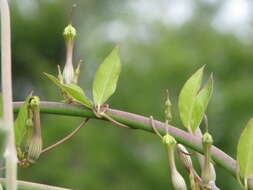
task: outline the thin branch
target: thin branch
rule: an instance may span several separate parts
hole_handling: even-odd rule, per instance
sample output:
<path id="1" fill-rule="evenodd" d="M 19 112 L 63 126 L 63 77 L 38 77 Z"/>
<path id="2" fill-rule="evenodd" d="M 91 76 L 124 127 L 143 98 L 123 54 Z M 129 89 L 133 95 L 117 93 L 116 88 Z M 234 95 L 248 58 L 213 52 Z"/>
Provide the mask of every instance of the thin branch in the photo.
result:
<path id="1" fill-rule="evenodd" d="M 76 134 L 89 120 L 89 118 L 86 118 L 85 120 L 80 123 L 78 127 L 65 137 L 54 144 L 42 150 L 41 154 L 49 151 L 50 150 L 51 150 L 56 147 L 62 144 L 68 140 Z"/>
<path id="2" fill-rule="evenodd" d="M 102 120 L 106 119 L 97 117 L 93 111 L 89 109 L 84 106 L 78 105 L 73 105 L 55 102 L 50 102 L 42 101 L 40 107 L 41 113 L 64 115 L 72 116 L 93 118 Z M 112 118 L 117 121 L 126 125 L 134 129 L 138 129 L 153 133 L 153 129 L 150 123 L 150 118 L 135 114 L 118 110 L 112 109 L 108 109 L 107 114 Z M 168 130 L 170 134 L 174 136 L 177 141 L 178 142 L 198 152 L 203 153 L 201 138 L 193 135 L 171 125 L 168 125 Z M 213 145 L 211 149 L 212 158 L 217 164 L 226 170 L 230 173 L 236 178 L 236 161 L 231 157 L 218 148 Z M 154 120 L 156 127 L 160 133 L 164 135 L 165 133 L 164 123 L 156 120 Z M 14 110 L 16 113 L 23 103 L 24 102 L 14 102 Z M 250 187 L 253 187 L 253 177 L 250 177 L 249 182 Z"/>
<path id="3" fill-rule="evenodd" d="M 21 190 L 29 190 L 27 189 L 32 190 L 70 190 L 72 189 L 59 187 L 53 186 L 52 186 L 36 183 L 24 181 L 19 181 L 21 180 L 17 181 L 18 188 Z M 0 178 L 0 183 L 4 186 L 2 187 L 6 187 L 6 181 L 8 181 L 4 178 Z"/>
<path id="4" fill-rule="evenodd" d="M 16 182 L 17 176 L 17 160 L 15 144 L 15 139 L 13 123 L 13 117 L 12 94 L 12 85 L 11 62 L 11 36 L 10 19 L 9 6 L 7 0 L 0 0 L 1 24 L 1 64 L 2 82 L 3 104 L 3 111 L 4 121 L 3 126 L 5 126 L 7 130 L 7 139 L 5 153 L 6 164 L 7 190 L 16 190 L 17 188 Z"/>
<path id="5" fill-rule="evenodd" d="M 153 116 L 150 116 L 150 121 L 152 128 L 156 135 L 160 137 L 162 139 L 163 139 L 162 135 L 160 133 L 156 128 L 154 121 Z"/>
<path id="6" fill-rule="evenodd" d="M 97 114 L 102 117 L 108 120 L 109 121 L 110 121 L 115 124 L 119 126 L 124 128 L 131 129 L 131 128 L 126 125 L 123 124 L 115 120 L 108 115 L 103 112 L 99 113 L 99 111 Z"/>

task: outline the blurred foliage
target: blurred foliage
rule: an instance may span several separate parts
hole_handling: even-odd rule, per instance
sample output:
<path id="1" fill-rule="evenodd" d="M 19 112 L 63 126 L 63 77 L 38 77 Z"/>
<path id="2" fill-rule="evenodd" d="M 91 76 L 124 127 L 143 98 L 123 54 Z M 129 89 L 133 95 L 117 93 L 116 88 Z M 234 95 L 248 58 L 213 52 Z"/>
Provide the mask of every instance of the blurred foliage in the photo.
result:
<path id="1" fill-rule="evenodd" d="M 208 114 L 210 130 L 214 138 L 215 145 L 234 157 L 239 135 L 249 118 L 253 116 L 253 93 L 252 86 L 253 82 L 252 69 L 253 52 L 251 38 L 246 43 L 240 40 L 231 33 L 220 33 L 211 26 L 211 19 L 221 4 L 212 5 L 200 0 L 196 1 L 194 16 L 181 26 L 166 25 L 158 20 L 144 24 L 127 5 L 125 1 L 108 0 L 80 1 L 72 19 L 74 24 L 79 32 L 75 52 L 75 64 L 80 58 L 85 61 L 82 71 L 80 85 L 90 94 L 92 78 L 96 69 L 101 62 L 109 53 L 116 43 L 120 43 L 123 68 L 117 90 L 109 102 L 111 107 L 148 116 L 153 115 L 156 119 L 163 120 L 165 92 L 168 88 L 172 97 L 174 119 L 173 124 L 182 127 L 178 114 L 177 103 L 177 98 L 183 84 L 192 73 L 205 64 L 207 73 L 214 72 L 214 95 L 208 107 Z M 158 138 L 153 135 L 139 131 L 126 130 L 114 126 L 106 122 L 92 121 L 81 130 L 74 138 L 57 148 L 41 156 L 37 163 L 31 167 L 19 170 L 19 179 L 79 189 L 108 189 L 112 190 L 137 189 L 141 190 L 170 189 L 170 181 L 166 153 Z M 56 74 L 56 64 L 64 65 L 65 57 L 65 49 L 62 31 L 70 19 L 69 13 L 72 1 L 35 1 L 30 9 L 18 1 L 12 0 L 12 33 L 14 88 L 14 94 L 15 100 L 23 100 L 30 91 L 34 90 L 35 95 L 39 95 L 42 100 L 59 101 L 59 92 L 55 87 L 41 72 Z M 50 145 L 66 135 L 80 122 L 81 118 L 51 115 L 42 115 L 44 146 Z M 107 30 L 111 22 L 116 20 L 125 23 L 126 29 L 130 31 L 126 37 L 115 40 L 109 39 Z M 217 185 L 222 189 L 239 189 L 238 185 L 231 175 L 217 167 Z M 180 163 L 178 167 L 186 174 Z"/>

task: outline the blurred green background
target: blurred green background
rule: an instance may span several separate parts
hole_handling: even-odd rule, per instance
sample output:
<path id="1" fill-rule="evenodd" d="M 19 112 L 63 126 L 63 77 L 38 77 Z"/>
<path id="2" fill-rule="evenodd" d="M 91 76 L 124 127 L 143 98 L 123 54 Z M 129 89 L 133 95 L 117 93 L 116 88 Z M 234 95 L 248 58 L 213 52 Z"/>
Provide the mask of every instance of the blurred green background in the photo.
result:
<path id="1" fill-rule="evenodd" d="M 74 56 L 75 65 L 81 59 L 86 62 L 82 67 L 81 79 L 79 83 L 89 95 L 94 74 L 98 66 L 116 44 L 120 45 L 123 68 L 118 85 L 117 91 L 109 101 L 110 107 L 147 116 L 153 115 L 156 119 L 163 120 L 163 107 L 165 91 L 168 88 L 172 96 L 174 119 L 173 124 L 181 128 L 177 107 L 177 98 L 182 86 L 189 76 L 200 67 L 205 64 L 205 80 L 213 72 L 215 81 L 214 95 L 208 108 L 210 130 L 215 140 L 215 145 L 234 157 L 239 136 L 246 123 L 253 115 L 253 76 L 252 1 L 240 0 L 180 0 L 176 1 L 162 0 L 80 0 L 73 1 L 61 0 L 43 0 L 38 1 L 30 0 L 11 0 L 12 26 L 13 72 L 14 98 L 17 102 L 24 99 L 31 90 L 43 100 L 54 101 L 60 101 L 59 91 L 41 72 L 56 74 L 56 64 L 63 66 L 65 61 L 65 46 L 62 34 L 63 28 L 71 21 L 78 31 Z M 28 168 L 19 168 L 19 179 L 67 187 L 79 190 L 99 190 L 103 189 L 118 190 L 135 190 L 172 189 L 170 179 L 166 153 L 164 148 L 157 137 L 146 132 L 127 130 L 114 126 L 108 123 L 94 120 L 79 132 L 74 138 L 57 148 L 41 156 L 37 163 Z M 43 129 L 44 147 L 48 146 L 65 136 L 80 122 L 81 118 L 52 115 L 43 115 L 42 121 Z M 221 168 L 217 167 L 217 185 L 222 189 L 240 189 L 234 178 Z M 74 2 L 78 5 L 70 19 L 71 7 Z M 179 169 L 187 176 L 186 172 L 178 162 Z"/>

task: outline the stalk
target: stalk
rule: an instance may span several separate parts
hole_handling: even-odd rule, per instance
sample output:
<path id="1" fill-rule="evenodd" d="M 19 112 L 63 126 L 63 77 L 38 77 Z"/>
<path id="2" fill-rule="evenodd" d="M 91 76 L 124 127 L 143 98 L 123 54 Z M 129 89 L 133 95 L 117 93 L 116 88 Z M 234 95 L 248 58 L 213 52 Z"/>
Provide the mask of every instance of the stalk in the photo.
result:
<path id="1" fill-rule="evenodd" d="M 15 144 L 15 139 L 13 123 L 13 117 L 12 94 L 12 89 L 11 66 L 11 36 L 10 21 L 10 17 L 9 8 L 7 0 L 0 0 L 1 20 L 1 56 L 2 54 L 1 60 L 2 82 L 3 104 L 3 123 L 7 130 L 7 139 L 5 152 L 6 168 L 6 175 L 7 179 L 6 184 L 6 190 L 17 190 L 16 178 L 17 180 L 17 158 Z"/>

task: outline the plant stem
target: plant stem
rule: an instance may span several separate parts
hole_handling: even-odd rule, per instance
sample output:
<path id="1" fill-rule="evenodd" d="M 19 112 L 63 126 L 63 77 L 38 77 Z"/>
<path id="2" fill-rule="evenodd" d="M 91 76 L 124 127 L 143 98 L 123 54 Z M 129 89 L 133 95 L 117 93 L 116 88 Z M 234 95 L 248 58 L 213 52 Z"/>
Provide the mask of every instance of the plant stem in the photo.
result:
<path id="1" fill-rule="evenodd" d="M 3 102 L 3 116 L 4 120 L 3 123 L 7 130 L 7 138 L 5 154 L 6 164 L 6 173 L 7 179 L 6 184 L 7 190 L 16 190 L 17 188 L 16 182 L 17 176 L 17 160 L 15 144 L 15 138 L 13 126 L 13 117 L 12 94 L 12 86 L 11 63 L 11 37 L 10 20 L 10 16 L 8 2 L 7 0 L 0 0 L 1 18 L 1 56 L 2 54 L 1 61 L 2 84 Z"/>
<path id="2" fill-rule="evenodd" d="M 92 110 L 89 109 L 84 106 L 67 104 L 55 102 L 51 102 L 41 101 L 40 107 L 41 113 L 64 115 L 82 117 L 93 118 L 102 120 L 106 120 L 105 119 L 97 117 Z M 130 127 L 130 128 L 143 130 L 154 133 L 150 122 L 150 118 L 135 114 L 113 109 L 108 109 L 107 114 L 113 119 Z M 173 126 L 168 125 L 168 130 L 171 135 L 180 143 L 198 152 L 203 153 L 202 144 L 201 138 L 193 135 Z M 220 166 L 236 177 L 236 161 L 231 157 L 225 153 L 221 150 L 214 146 L 212 146 L 211 151 L 211 155 L 213 160 Z M 157 129 L 162 135 L 166 135 L 166 131 L 164 123 L 156 120 L 153 121 Z M 24 102 L 14 102 L 14 110 L 16 113 L 23 103 Z M 253 177 L 250 177 L 249 181 L 249 185 L 252 189 L 253 185 Z"/>
<path id="3" fill-rule="evenodd" d="M 78 127 L 65 137 L 59 141 L 52 145 L 44 149 L 43 149 L 41 153 L 44 153 L 49 151 L 50 150 L 51 150 L 56 147 L 63 143 L 72 137 L 89 121 L 89 118 L 86 118 L 85 120 L 80 123 Z"/>
<path id="4" fill-rule="evenodd" d="M 31 182 L 21 181 L 17 181 L 17 183 L 19 190 L 72 190 L 70 189 L 64 188 L 52 186 L 41 184 Z M 0 181 L 3 185 L 3 187 L 6 187 L 6 179 L 2 178 L 0 178 Z"/>

